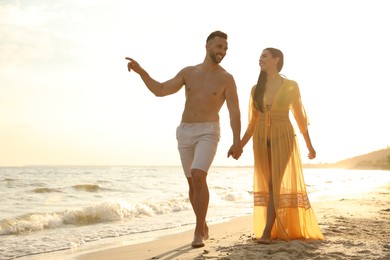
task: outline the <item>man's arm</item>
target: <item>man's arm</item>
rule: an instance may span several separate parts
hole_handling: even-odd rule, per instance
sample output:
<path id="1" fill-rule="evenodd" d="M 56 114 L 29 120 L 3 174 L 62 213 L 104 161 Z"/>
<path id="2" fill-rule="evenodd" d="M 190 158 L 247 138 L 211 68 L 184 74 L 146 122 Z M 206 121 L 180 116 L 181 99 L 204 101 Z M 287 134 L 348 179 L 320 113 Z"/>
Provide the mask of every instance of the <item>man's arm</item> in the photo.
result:
<path id="1" fill-rule="evenodd" d="M 157 96 L 164 96 L 169 95 L 175 93 L 180 90 L 185 83 L 184 79 L 184 75 L 185 69 L 181 70 L 175 77 L 165 82 L 161 83 L 153 79 L 134 59 L 126 57 L 126 60 L 129 60 L 128 65 L 128 69 L 129 73 L 132 70 L 138 74 L 139 74 L 141 78 L 145 84 L 152 93 Z"/>
<path id="2" fill-rule="evenodd" d="M 230 124 L 232 129 L 233 135 L 233 144 L 228 153 L 228 158 L 231 154 L 236 160 L 240 157 L 242 153 L 242 148 L 240 143 L 241 123 L 239 104 L 236 85 L 234 79 L 230 74 L 227 86 L 225 91 L 225 95 L 228 111 L 229 109 L 230 120 Z"/>

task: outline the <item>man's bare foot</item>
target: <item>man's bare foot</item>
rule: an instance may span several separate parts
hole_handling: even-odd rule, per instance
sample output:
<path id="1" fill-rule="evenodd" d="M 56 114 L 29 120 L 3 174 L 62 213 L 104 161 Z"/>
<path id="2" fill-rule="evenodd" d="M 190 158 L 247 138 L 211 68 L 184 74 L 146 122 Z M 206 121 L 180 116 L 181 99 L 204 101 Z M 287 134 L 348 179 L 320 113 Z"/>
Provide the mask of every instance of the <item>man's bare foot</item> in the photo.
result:
<path id="1" fill-rule="evenodd" d="M 203 241 L 203 237 L 199 236 L 194 236 L 194 240 L 192 241 L 191 246 L 194 248 L 204 247 L 205 245 Z"/>
<path id="2" fill-rule="evenodd" d="M 204 228 L 203 235 L 203 239 L 206 240 L 209 238 L 209 229 L 206 223 Z"/>

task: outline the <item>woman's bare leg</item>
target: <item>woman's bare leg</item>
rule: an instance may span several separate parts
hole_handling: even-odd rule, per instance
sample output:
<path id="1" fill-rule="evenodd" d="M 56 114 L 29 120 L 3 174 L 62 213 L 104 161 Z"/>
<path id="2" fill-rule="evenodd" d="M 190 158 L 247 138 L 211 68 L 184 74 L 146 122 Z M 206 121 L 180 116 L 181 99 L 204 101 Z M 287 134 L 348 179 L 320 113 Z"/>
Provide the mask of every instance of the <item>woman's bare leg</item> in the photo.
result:
<path id="1" fill-rule="evenodd" d="M 272 176 L 272 169 L 271 165 L 272 161 L 271 155 L 271 151 L 270 147 L 267 147 L 267 152 L 269 168 L 269 201 L 267 207 L 267 215 L 266 224 L 262 236 L 258 242 L 261 243 L 268 243 L 270 240 L 272 228 L 275 222 L 276 216 L 274 201 L 273 187 Z"/>

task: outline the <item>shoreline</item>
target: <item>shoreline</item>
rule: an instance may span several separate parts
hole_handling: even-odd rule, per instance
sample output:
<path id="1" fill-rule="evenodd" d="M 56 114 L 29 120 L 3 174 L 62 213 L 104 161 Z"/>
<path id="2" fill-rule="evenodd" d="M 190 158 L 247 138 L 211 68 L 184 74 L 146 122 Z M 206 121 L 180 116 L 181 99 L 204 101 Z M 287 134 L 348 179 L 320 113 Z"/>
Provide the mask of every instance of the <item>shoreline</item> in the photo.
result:
<path id="1" fill-rule="evenodd" d="M 255 244 L 252 239 L 253 233 L 253 215 L 234 218 L 225 222 L 210 224 L 210 238 L 205 243 L 205 247 L 194 249 L 190 246 L 193 236 L 192 229 L 169 235 L 156 236 L 154 240 L 128 245 L 121 243 L 104 244 L 82 247 L 72 250 L 68 250 L 22 258 L 20 259 L 72 259 L 77 260 L 146 259 L 223 259 L 227 260 L 244 259 L 367 259 L 390 259 L 390 209 L 390 182 L 367 193 L 342 197 L 336 200 L 322 200 L 311 204 L 325 238 L 323 241 L 303 241 L 299 240 L 285 241 L 274 241 L 268 245 Z"/>
<path id="2" fill-rule="evenodd" d="M 99 259 L 184 259 L 191 259 L 196 258 L 196 255 L 208 255 L 215 245 L 222 246 L 222 245 L 229 246 L 232 240 L 236 241 L 248 238 L 243 234 L 251 234 L 252 228 L 253 216 L 251 215 L 234 218 L 225 222 L 213 224 L 209 225 L 210 237 L 209 239 L 205 241 L 205 247 L 199 248 L 192 248 L 190 244 L 193 238 L 193 228 L 177 233 L 158 237 L 154 240 L 125 246 L 116 246 L 104 249 L 94 249 L 90 252 L 73 254 L 72 259 L 76 260 Z"/>

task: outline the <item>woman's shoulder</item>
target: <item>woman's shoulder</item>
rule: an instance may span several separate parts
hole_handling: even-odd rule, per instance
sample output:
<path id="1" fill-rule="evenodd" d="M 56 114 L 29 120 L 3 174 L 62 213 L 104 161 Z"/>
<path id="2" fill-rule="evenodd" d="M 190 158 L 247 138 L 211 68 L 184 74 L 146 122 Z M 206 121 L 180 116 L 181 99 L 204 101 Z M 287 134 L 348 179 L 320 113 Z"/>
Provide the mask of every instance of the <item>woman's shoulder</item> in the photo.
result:
<path id="1" fill-rule="evenodd" d="M 251 93 L 254 93 L 255 90 L 257 85 L 253 85 L 251 89 Z"/>
<path id="2" fill-rule="evenodd" d="M 294 80 L 289 79 L 285 78 L 283 78 L 286 84 L 293 86 L 298 86 L 298 83 Z"/>
<path id="3" fill-rule="evenodd" d="M 291 92 L 299 92 L 299 88 L 298 83 L 294 80 L 289 79 L 285 78 L 284 79 L 284 85 L 285 83 L 287 87 L 286 89 Z"/>

